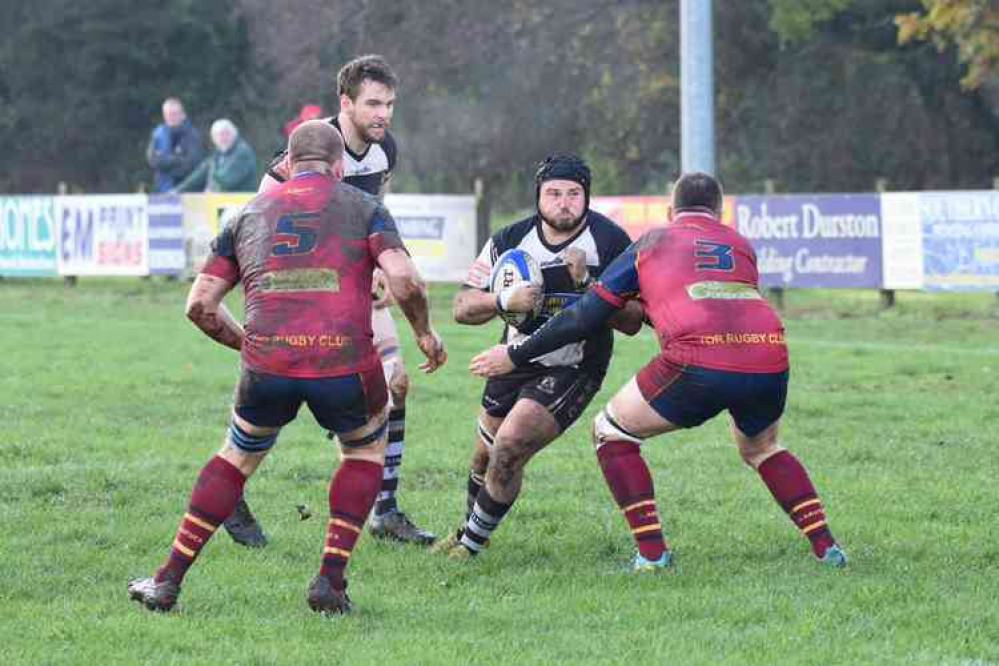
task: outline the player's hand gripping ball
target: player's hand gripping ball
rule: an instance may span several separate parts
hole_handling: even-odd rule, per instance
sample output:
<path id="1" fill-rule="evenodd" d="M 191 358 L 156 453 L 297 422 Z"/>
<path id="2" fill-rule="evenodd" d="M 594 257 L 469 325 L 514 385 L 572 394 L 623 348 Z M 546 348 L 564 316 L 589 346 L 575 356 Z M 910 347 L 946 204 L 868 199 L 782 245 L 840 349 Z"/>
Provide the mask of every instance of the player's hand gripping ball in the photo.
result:
<path id="1" fill-rule="evenodd" d="M 493 267 L 490 280 L 491 290 L 497 297 L 500 317 L 507 323 L 515 328 L 522 326 L 539 313 L 543 298 L 543 279 L 541 269 L 537 261 L 529 254 L 523 250 L 515 248 L 506 251 L 498 259 Z"/>

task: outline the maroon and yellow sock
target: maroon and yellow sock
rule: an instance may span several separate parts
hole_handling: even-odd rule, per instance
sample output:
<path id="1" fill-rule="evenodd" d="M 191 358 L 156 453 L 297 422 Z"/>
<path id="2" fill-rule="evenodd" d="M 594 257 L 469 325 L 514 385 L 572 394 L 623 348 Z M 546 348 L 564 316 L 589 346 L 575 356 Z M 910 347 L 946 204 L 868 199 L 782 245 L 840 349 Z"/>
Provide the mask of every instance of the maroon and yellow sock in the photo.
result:
<path id="1" fill-rule="evenodd" d="M 344 571 L 356 543 L 362 532 L 365 519 L 371 510 L 380 489 L 382 480 L 382 464 L 363 460 L 346 459 L 336 471 L 330 483 L 329 494 L 330 518 L 327 530 L 320 573 L 329 580 L 334 589 L 344 590 Z"/>
<path id="2" fill-rule="evenodd" d="M 828 527 L 823 507 L 805 469 L 794 455 L 785 450 L 766 459 L 757 470 L 773 496 L 802 533 L 808 538 L 815 556 L 820 558 L 824 556 L 827 548 L 836 543 Z"/>
<path id="3" fill-rule="evenodd" d="M 607 441 L 597 449 L 597 457 L 605 479 L 630 528 L 640 554 L 648 560 L 658 560 L 667 549 L 656 507 L 652 477 L 636 443 L 623 441 Z"/>
<path id="4" fill-rule="evenodd" d="M 242 494 L 246 478 L 233 464 L 216 455 L 202 469 L 194 486 L 188 508 L 179 525 L 169 556 L 155 574 L 155 580 L 159 582 L 168 577 L 179 584 L 198 555 L 222 522 L 231 514 Z"/>

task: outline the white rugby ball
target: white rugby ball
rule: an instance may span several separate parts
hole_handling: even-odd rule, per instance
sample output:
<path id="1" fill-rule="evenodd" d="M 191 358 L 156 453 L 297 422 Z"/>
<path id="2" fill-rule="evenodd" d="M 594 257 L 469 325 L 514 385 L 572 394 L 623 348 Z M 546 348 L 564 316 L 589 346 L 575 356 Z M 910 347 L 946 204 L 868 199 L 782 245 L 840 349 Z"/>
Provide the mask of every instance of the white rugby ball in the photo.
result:
<path id="1" fill-rule="evenodd" d="M 505 251 L 497 260 L 493 266 L 490 279 L 491 291 L 495 294 L 527 284 L 543 288 L 543 276 L 540 266 L 535 258 L 522 249 L 516 248 Z M 543 299 L 539 299 L 532 312 L 500 312 L 501 318 L 507 323 L 516 328 L 524 323 L 537 314 L 540 309 Z"/>

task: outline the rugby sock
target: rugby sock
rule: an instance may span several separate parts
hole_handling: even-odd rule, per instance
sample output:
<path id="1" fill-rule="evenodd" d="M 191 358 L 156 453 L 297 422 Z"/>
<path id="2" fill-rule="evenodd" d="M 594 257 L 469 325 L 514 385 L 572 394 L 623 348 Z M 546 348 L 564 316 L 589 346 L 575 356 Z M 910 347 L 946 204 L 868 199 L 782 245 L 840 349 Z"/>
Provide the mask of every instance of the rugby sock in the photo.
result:
<path id="1" fill-rule="evenodd" d="M 219 456 L 215 456 L 203 467 L 193 488 L 188 508 L 180 523 L 168 557 L 155 574 L 156 583 L 168 577 L 179 584 L 202 549 L 225 518 L 231 514 L 242 494 L 246 477 L 231 463 Z"/>
<path id="2" fill-rule="evenodd" d="M 479 552 L 485 547 L 493 532 L 513 505 L 498 502 L 491 497 L 487 489 L 483 486 L 477 496 L 476 500 L 462 533 L 460 542 L 474 554 Z"/>
<path id="3" fill-rule="evenodd" d="M 320 573 L 329 580 L 333 588 L 341 591 L 345 587 L 343 573 L 355 544 L 361 533 L 365 518 L 369 514 L 378 492 L 382 476 L 382 465 L 371 461 L 348 458 L 342 462 L 331 480 L 329 492 L 330 519 L 328 524 Z"/>
<path id="4" fill-rule="evenodd" d="M 398 507 L 395 495 L 397 491 L 399 481 L 398 476 L 404 449 L 405 417 L 405 408 L 395 408 L 390 411 L 388 426 L 388 440 L 385 455 L 381 486 L 374 509 L 375 516 L 380 516 L 396 511 Z"/>
<path id="5" fill-rule="evenodd" d="M 759 467 L 757 471 L 775 499 L 810 542 L 814 555 L 820 558 L 824 556 L 827 548 L 836 543 L 827 525 L 823 507 L 805 469 L 794 455 L 784 450 L 766 459 Z"/>
<path id="6" fill-rule="evenodd" d="M 467 484 L 466 510 L 464 523 L 466 524 L 474 508 L 475 503 L 479 493 L 485 483 L 484 474 L 479 474 L 470 469 Z"/>
<path id="7" fill-rule="evenodd" d="M 653 481 L 648 468 L 641 454 L 639 445 L 632 442 L 620 441 L 606 441 L 597 450 L 597 457 L 605 479 L 630 528 L 640 554 L 648 560 L 658 560 L 668 548 L 662 530 L 656 507 Z"/>

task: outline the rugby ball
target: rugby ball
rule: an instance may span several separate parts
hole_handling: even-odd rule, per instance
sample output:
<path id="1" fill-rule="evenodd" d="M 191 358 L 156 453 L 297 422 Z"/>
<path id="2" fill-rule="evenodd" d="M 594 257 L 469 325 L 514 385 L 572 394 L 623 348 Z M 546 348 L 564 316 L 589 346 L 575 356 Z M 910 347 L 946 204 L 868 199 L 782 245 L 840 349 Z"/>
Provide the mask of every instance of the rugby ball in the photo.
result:
<path id="1" fill-rule="evenodd" d="M 543 278 L 540 266 L 535 258 L 522 249 L 515 248 L 506 251 L 497 259 L 492 269 L 490 279 L 491 291 L 497 295 L 506 290 L 512 290 L 527 283 L 543 288 Z M 510 312 L 500 311 L 500 317 L 508 324 L 517 328 L 536 316 L 541 306 L 543 299 L 539 299 L 532 312 Z"/>

